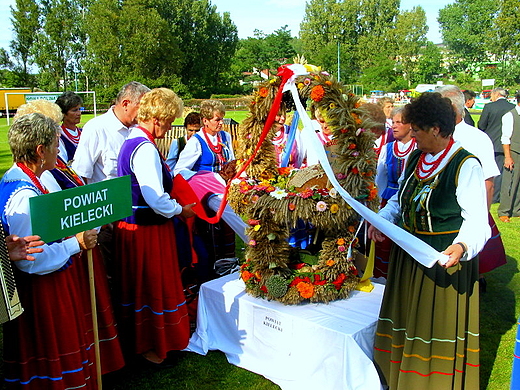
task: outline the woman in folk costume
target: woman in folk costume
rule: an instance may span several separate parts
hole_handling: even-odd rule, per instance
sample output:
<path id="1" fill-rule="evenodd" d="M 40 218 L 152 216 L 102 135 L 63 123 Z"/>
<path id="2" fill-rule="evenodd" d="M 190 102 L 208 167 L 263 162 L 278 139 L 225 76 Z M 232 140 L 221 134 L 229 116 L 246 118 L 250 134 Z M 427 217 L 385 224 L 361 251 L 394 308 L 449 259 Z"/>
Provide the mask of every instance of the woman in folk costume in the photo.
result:
<path id="1" fill-rule="evenodd" d="M 142 96 L 137 117 L 138 124 L 132 127 L 128 138 L 122 146 L 118 160 L 118 175 L 131 175 L 133 214 L 115 224 L 115 279 L 119 313 L 119 327 L 123 346 L 128 347 L 130 352 L 140 354 L 148 361 L 154 364 L 163 364 L 169 351 L 184 349 L 187 345 L 190 333 L 187 309 L 182 287 L 178 262 L 174 227 L 171 217 L 178 215 L 185 217 L 193 217 L 192 204 L 183 207 L 169 196 L 172 189 L 172 177 L 163 157 L 155 144 L 155 138 L 163 138 L 174 120 L 181 115 L 183 107 L 182 100 L 172 91 L 165 88 L 156 88 Z"/>
<path id="2" fill-rule="evenodd" d="M 398 180 L 404 169 L 407 160 L 410 155 L 416 148 L 415 138 L 411 137 L 411 125 L 408 123 L 404 123 L 402 118 L 403 108 L 395 108 L 391 115 L 394 140 L 384 145 L 379 156 L 377 166 L 377 171 L 375 180 L 381 201 L 381 207 L 384 207 L 388 201 L 398 190 Z M 391 242 L 388 238 L 382 242 L 376 243 L 375 250 L 374 277 L 387 277 L 388 259 L 391 246 Z"/>
<path id="3" fill-rule="evenodd" d="M 23 260 L 15 262 L 16 269 L 15 277 L 24 313 L 4 325 L 4 377 L 8 388 L 27 389 L 63 389 L 80 388 L 95 389 L 94 352 L 92 345 L 91 324 L 86 323 L 83 302 L 88 301 L 88 286 L 79 281 L 80 251 L 93 248 L 98 240 L 96 230 L 90 230 L 67 238 L 44 244 L 42 253 L 34 253 L 34 261 Z M 14 234 L 22 237 L 31 234 L 30 198 L 48 193 L 40 179 L 43 172 L 54 168 L 58 152 L 59 127 L 53 120 L 39 113 L 32 113 L 17 118 L 9 130 L 8 139 L 15 164 L 5 173 L 0 184 L 0 203 L 2 207 L 2 223 L 6 234 Z"/>
<path id="4" fill-rule="evenodd" d="M 83 103 L 82 98 L 72 91 L 66 91 L 56 99 L 56 104 L 60 107 L 63 114 L 63 123 L 61 126 L 60 142 L 59 146 L 60 150 L 60 157 L 67 163 L 71 162 L 74 158 L 75 153 L 81 134 L 81 129 L 77 126 L 81 121 L 81 107 Z"/>
<path id="5" fill-rule="evenodd" d="M 118 336 L 117 325 L 114 316 L 106 268 L 101 256 L 98 245 L 92 249 L 94 276 L 95 281 L 98 330 L 99 335 L 102 375 L 120 369 L 125 365 Z M 55 168 L 44 172 L 41 177 L 42 184 L 51 192 L 72 188 L 84 185 L 83 181 L 64 161 L 61 157 L 62 149 L 59 150 Z M 15 116 L 17 119 L 21 114 L 38 113 L 50 118 L 59 126 L 63 116 L 62 111 L 57 104 L 47 100 L 34 100 L 19 107 Z M 77 274 L 77 283 L 85 290 L 89 290 L 88 255 L 84 250 L 81 255 L 81 260 L 76 268 Z M 89 296 L 85 295 L 84 307 L 86 324 L 92 334 L 92 310 Z"/>
<path id="6" fill-rule="evenodd" d="M 180 174 L 187 180 L 198 198 L 212 210 L 218 211 L 225 191 L 226 182 L 234 173 L 228 173 L 229 163 L 234 160 L 231 135 L 223 129 L 225 108 L 222 102 L 214 100 L 206 100 L 201 102 L 200 111 L 203 123 L 202 129 L 189 139 L 180 155 L 174 170 L 175 175 Z M 208 246 L 210 252 L 214 249 L 209 247 L 218 246 L 215 250 L 215 260 L 228 257 L 234 257 L 235 239 L 235 233 L 239 235 L 244 242 L 249 242 L 245 233 L 246 226 L 240 217 L 227 204 L 222 215 L 225 224 L 219 222 L 217 229 L 211 230 L 211 234 L 218 230 L 222 232 L 222 237 L 217 238 Z"/>
<path id="7" fill-rule="evenodd" d="M 452 139 L 455 126 L 455 114 L 450 101 L 437 93 L 424 93 L 420 98 L 405 107 L 404 121 L 411 123 L 418 150 L 409 157 L 398 192 L 378 214 L 392 221 L 449 257 L 444 265 L 437 263 L 431 268 L 426 268 L 400 248 L 394 245 L 391 252 L 386 286 L 376 332 L 374 357 L 384 381 L 391 390 L 404 389 L 479 389 L 479 323 L 478 254 L 482 249 L 490 235 L 486 207 L 486 196 L 482 169 L 477 159 Z M 382 234 L 371 226 L 368 237 L 380 241 Z"/>

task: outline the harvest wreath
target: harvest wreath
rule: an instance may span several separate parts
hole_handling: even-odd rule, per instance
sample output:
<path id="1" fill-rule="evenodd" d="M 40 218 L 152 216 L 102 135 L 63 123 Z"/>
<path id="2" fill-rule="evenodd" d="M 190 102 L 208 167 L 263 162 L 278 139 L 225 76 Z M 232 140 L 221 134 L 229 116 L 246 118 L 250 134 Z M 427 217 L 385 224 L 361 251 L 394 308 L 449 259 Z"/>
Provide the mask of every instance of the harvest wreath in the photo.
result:
<path id="1" fill-rule="evenodd" d="M 296 304 L 304 301 L 325 302 L 346 298 L 359 282 L 358 271 L 353 262 L 351 248 L 357 245 L 356 233 L 361 217 L 337 194 L 320 164 L 300 169 L 290 167 L 278 168 L 272 140 L 276 130 L 271 127 L 265 138 L 267 119 L 274 110 L 284 112 L 292 107 L 294 102 L 285 95 L 281 102 L 276 98 L 284 77 L 282 70 L 278 76 L 264 83 L 258 88 L 250 105 L 250 114 L 240 125 L 238 155 L 239 161 L 250 160 L 243 175 L 231 181 L 228 199 L 234 210 L 248 219 L 250 240 L 247 244 L 245 260 L 241 267 L 241 276 L 246 286 L 246 291 L 253 296 L 280 301 L 285 304 Z M 340 184 L 353 197 L 374 210 L 377 206 L 377 194 L 374 184 L 376 158 L 373 148 L 375 135 L 369 130 L 374 124 L 360 105 L 358 98 L 328 74 L 315 66 L 305 65 L 308 74 L 292 78 L 301 102 L 310 102 L 314 109 L 319 111 L 333 131 L 334 138 L 325 147 L 334 158 L 331 165 Z M 303 230 L 303 234 L 310 242 L 306 250 L 290 247 L 288 240 L 296 234 L 295 229 Z"/>

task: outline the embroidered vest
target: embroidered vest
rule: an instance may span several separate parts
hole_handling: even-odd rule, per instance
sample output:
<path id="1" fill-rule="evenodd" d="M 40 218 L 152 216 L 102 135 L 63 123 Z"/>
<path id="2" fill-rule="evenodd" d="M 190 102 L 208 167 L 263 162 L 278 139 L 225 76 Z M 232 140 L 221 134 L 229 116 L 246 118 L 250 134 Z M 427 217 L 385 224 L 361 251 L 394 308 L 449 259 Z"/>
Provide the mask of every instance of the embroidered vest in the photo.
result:
<path id="1" fill-rule="evenodd" d="M 410 155 L 405 172 L 405 178 L 399 191 L 399 203 L 401 207 L 401 217 L 398 224 L 403 228 L 440 251 L 445 249 L 448 243 L 454 239 L 458 232 L 462 223 L 461 209 L 457 201 L 456 194 L 460 169 L 463 163 L 469 158 L 477 158 L 460 147 L 440 172 L 424 180 L 419 180 L 415 172 L 421 153 L 418 149 Z"/>
<path id="2" fill-rule="evenodd" d="M 194 165 L 192 169 L 194 171 L 207 171 L 218 172 L 223 168 L 219 163 L 217 156 L 209 147 L 206 141 L 198 134 L 194 134 L 193 137 L 197 138 L 201 146 L 202 151 L 201 155 Z M 222 152 L 225 162 L 229 162 L 230 158 L 230 140 L 226 132 L 222 131 L 220 133 L 223 145 Z"/>

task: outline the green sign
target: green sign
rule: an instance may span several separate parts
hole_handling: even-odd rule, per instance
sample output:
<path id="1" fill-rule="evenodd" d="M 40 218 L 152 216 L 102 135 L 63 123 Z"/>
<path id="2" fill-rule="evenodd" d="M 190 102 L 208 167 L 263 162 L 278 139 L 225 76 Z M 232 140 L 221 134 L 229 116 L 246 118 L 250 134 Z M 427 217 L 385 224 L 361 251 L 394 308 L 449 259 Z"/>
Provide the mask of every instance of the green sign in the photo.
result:
<path id="1" fill-rule="evenodd" d="M 132 214 L 130 175 L 122 177 L 39 196 L 30 199 L 30 208 L 33 234 L 41 236 L 42 240 L 49 242 L 116 221 Z"/>

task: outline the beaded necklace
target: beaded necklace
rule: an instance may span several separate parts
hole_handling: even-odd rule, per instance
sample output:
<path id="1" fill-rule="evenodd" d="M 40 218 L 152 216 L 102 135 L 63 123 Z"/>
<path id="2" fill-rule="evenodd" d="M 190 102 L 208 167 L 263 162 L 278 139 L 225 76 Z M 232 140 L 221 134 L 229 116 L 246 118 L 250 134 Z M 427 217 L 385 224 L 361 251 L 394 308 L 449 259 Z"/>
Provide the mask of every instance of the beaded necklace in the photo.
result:
<path id="1" fill-rule="evenodd" d="M 393 145 L 393 155 L 398 159 L 404 159 L 414 148 L 416 143 L 415 138 L 412 138 L 407 149 L 401 152 L 399 149 L 398 145 L 398 141 L 396 140 Z"/>
<path id="2" fill-rule="evenodd" d="M 451 137 L 447 146 L 441 155 L 435 160 L 431 162 L 426 162 L 425 159 L 426 153 L 422 153 L 417 164 L 415 172 L 417 176 L 421 181 L 429 177 L 431 173 L 435 171 L 439 166 L 446 156 L 454 143 L 454 139 Z"/>
<path id="3" fill-rule="evenodd" d="M 207 133 L 206 132 L 205 128 L 204 127 L 202 131 L 203 133 L 206 141 L 211 151 L 215 153 L 219 162 L 220 166 L 226 162 L 224 157 L 222 153 L 223 147 L 219 131 L 216 135 L 217 135 L 217 145 L 214 145 L 209 138 Z"/>
<path id="4" fill-rule="evenodd" d="M 43 185 L 40 180 L 35 174 L 32 170 L 31 170 L 24 164 L 20 162 L 15 163 L 30 179 L 35 186 L 44 194 L 50 193 L 49 192 Z"/>

